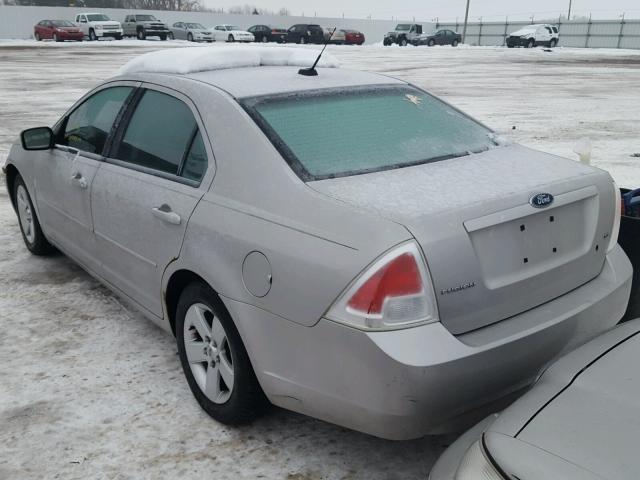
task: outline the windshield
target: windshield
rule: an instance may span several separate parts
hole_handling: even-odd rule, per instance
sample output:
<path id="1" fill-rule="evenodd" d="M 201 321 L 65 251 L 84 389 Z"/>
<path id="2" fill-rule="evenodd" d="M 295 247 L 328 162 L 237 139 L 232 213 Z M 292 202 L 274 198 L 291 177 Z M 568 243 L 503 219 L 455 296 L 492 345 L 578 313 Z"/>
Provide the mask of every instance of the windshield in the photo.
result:
<path id="1" fill-rule="evenodd" d="M 90 14 L 86 16 L 89 21 L 110 21 L 110 18 L 107 16 L 103 14 Z"/>
<path id="2" fill-rule="evenodd" d="M 135 17 L 137 21 L 157 21 L 157 19 L 152 15 L 136 15 Z"/>
<path id="3" fill-rule="evenodd" d="M 188 23 L 184 25 L 186 25 L 186 28 L 195 29 L 205 29 L 205 27 L 198 23 Z"/>
<path id="4" fill-rule="evenodd" d="M 244 101 L 243 105 L 298 175 L 306 181 L 347 176 L 433 162 L 484 151 L 497 145 L 490 130 L 448 105 L 423 91 L 407 86 L 364 87 L 346 92 L 341 90 L 328 90 L 272 97 L 260 97 Z"/>
<path id="5" fill-rule="evenodd" d="M 411 25 L 403 24 L 399 24 L 401 25 L 397 25 L 396 30 L 397 31 L 409 31 L 411 27 Z"/>
<path id="6" fill-rule="evenodd" d="M 73 27 L 76 26 L 72 23 L 68 21 L 64 20 L 52 20 L 51 22 L 53 26 L 60 27 Z"/>
<path id="7" fill-rule="evenodd" d="M 240 30 L 240 28 L 236 26 L 230 25 L 226 25 L 224 26 L 227 31 L 238 30 Z"/>
<path id="8" fill-rule="evenodd" d="M 537 27 L 527 27 L 523 28 L 513 33 L 534 33 L 537 31 Z"/>

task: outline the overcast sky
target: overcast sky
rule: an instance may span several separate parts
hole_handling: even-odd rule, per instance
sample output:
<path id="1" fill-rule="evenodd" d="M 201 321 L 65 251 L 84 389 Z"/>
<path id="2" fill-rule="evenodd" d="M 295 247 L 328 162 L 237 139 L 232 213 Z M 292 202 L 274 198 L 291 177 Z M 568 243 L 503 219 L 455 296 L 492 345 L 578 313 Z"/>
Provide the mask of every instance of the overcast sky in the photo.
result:
<path id="1" fill-rule="evenodd" d="M 276 11 L 283 7 L 289 8 L 292 15 L 298 15 L 334 17 L 344 16 L 354 18 L 364 18 L 370 15 L 374 18 L 387 19 L 392 18 L 430 20 L 436 17 L 452 21 L 457 17 L 463 18 L 466 0 L 255 0 L 204 0 L 208 7 L 227 7 L 249 4 Z M 476 21 L 481 15 L 488 20 L 496 20 L 507 15 L 515 19 L 527 19 L 534 13 L 536 18 L 556 17 L 562 13 L 567 14 L 569 0 L 471 0 L 470 20 Z M 594 18 L 617 18 L 625 11 L 628 18 L 640 18 L 640 0 L 573 0 L 573 13 L 588 16 L 591 11 Z"/>

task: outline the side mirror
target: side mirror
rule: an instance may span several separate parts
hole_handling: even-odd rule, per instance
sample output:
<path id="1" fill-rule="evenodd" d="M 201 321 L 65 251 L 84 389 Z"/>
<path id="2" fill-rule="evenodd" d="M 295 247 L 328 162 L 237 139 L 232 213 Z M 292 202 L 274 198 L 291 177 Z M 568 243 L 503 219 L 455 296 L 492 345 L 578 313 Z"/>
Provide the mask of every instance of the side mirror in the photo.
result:
<path id="1" fill-rule="evenodd" d="M 53 148 L 54 144 L 54 134 L 50 127 L 37 127 L 25 130 L 20 135 L 22 146 L 25 150 L 31 151 L 36 150 L 47 150 Z"/>

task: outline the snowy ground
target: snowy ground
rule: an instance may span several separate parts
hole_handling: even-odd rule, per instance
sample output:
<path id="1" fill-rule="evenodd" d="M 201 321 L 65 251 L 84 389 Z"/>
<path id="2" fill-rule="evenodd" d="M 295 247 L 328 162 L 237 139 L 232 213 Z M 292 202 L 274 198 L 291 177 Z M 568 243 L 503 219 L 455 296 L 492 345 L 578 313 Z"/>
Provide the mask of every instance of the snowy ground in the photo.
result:
<path id="1" fill-rule="evenodd" d="M 451 438 L 436 437 L 410 442 L 386 442 L 278 409 L 253 426 L 236 429 L 226 428 L 209 419 L 196 405 L 182 376 L 173 339 L 135 313 L 127 311 L 114 296 L 62 255 L 46 259 L 30 257 L 23 245 L 4 185 L 0 185 L 0 443 L 0 478 L 77 478 L 114 479 L 147 478 L 402 479 L 424 478 L 436 457 Z M 573 158 L 572 145 L 586 135 L 594 145 L 594 163 L 609 170 L 622 186 L 640 186 L 640 147 L 640 52 L 607 50 L 511 50 L 495 48 L 386 48 L 374 47 L 330 47 L 331 52 L 347 67 L 378 71 L 406 79 L 441 96 L 517 142 Z M 170 45 L 187 46 L 184 42 L 133 41 L 68 44 L 2 41 L 0 47 L 0 163 L 4 162 L 10 143 L 24 127 L 52 124 L 74 100 L 93 85 L 113 74 L 120 65 L 139 53 Z"/>

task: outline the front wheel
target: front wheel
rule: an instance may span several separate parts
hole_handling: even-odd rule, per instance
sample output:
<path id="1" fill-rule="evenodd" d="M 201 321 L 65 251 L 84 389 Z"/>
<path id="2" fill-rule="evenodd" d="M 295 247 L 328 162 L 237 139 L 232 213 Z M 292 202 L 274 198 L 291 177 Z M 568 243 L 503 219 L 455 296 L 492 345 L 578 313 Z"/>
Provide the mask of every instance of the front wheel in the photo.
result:
<path id="1" fill-rule="evenodd" d="M 531 39 L 527 42 L 526 47 L 527 48 L 534 48 L 535 45 L 535 41 L 532 39 Z"/>
<path id="2" fill-rule="evenodd" d="M 228 37 L 228 42 L 231 43 L 235 42 L 235 40 L 234 36 L 230 34 Z"/>
<path id="3" fill-rule="evenodd" d="M 140 29 L 137 33 L 137 38 L 140 40 L 144 40 L 146 39 L 146 35 L 144 31 L 145 30 Z"/>
<path id="4" fill-rule="evenodd" d="M 168 38 L 171 40 L 174 40 L 175 38 L 173 32 L 171 32 L 168 34 Z"/>
<path id="5" fill-rule="evenodd" d="M 14 203 L 17 213 L 20 227 L 23 239 L 29 251 L 35 255 L 48 255 L 54 251 L 53 247 L 44 236 L 29 194 L 21 176 L 19 174 L 15 180 L 14 189 Z"/>
<path id="6" fill-rule="evenodd" d="M 39 33 L 37 31 L 34 36 L 36 41 L 41 41 L 41 37 Z"/>
<path id="7" fill-rule="evenodd" d="M 224 305 L 216 294 L 204 283 L 192 283 L 186 287 L 179 299 L 176 315 L 176 332 L 178 350 L 183 370 L 192 393 L 202 408 L 212 417 L 219 422 L 230 425 L 246 424 L 260 416 L 268 406 L 268 402 L 258 382 L 244 346 L 235 326 Z"/>
<path id="8" fill-rule="evenodd" d="M 430 39 L 428 42 L 428 46 L 431 47 L 435 46 L 436 43 L 434 39 Z"/>
<path id="9" fill-rule="evenodd" d="M 550 48 L 553 48 L 557 46 L 557 41 L 556 39 L 552 39 L 550 43 Z"/>
<path id="10" fill-rule="evenodd" d="M 89 40 L 92 41 L 96 41 L 98 39 L 94 30 L 92 29 L 90 29 L 89 34 Z"/>
<path id="11" fill-rule="evenodd" d="M 193 36 L 191 33 L 188 33 L 187 39 L 189 42 L 193 42 L 194 41 Z"/>
<path id="12" fill-rule="evenodd" d="M 269 41 L 268 37 L 265 35 L 261 37 L 263 38 L 261 39 L 262 43 L 268 43 Z"/>
<path id="13" fill-rule="evenodd" d="M 407 46 L 408 43 L 406 38 L 403 38 L 399 41 L 399 45 L 403 47 L 406 46 Z"/>
<path id="14" fill-rule="evenodd" d="M 453 47 L 457 47 L 459 43 L 460 42 L 456 39 L 455 38 L 452 42 L 451 46 Z"/>

